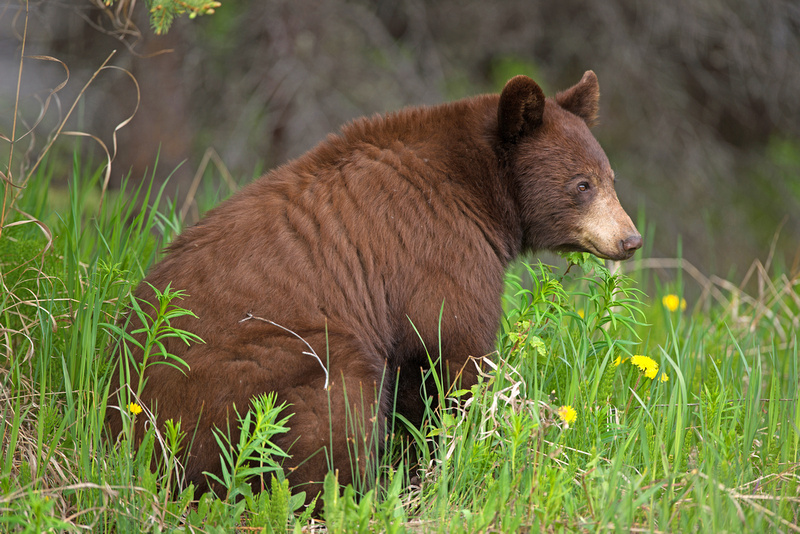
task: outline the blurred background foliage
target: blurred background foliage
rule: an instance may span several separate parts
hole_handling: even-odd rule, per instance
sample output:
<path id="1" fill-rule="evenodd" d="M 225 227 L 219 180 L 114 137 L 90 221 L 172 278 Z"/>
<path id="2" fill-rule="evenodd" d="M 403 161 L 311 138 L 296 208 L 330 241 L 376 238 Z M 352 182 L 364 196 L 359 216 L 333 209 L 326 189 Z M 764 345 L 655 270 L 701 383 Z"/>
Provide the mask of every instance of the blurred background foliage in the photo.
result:
<path id="1" fill-rule="evenodd" d="M 755 258 L 766 258 L 777 234 L 775 258 L 792 274 L 800 267 L 800 4 L 789 0 L 576 1 L 486 0 L 244 0 L 223 2 L 212 16 L 177 19 L 167 35 L 153 34 L 144 2 L 119 0 L 110 8 L 101 0 L 7 1 L 0 8 L 0 133 L 10 138 L 22 34 L 27 32 L 19 118 L 34 124 L 50 91 L 65 79 L 64 66 L 30 56 L 51 55 L 69 67 L 70 81 L 53 102 L 37 130 L 18 143 L 10 174 L 17 178 L 46 143 L 47 136 L 89 78 L 114 49 L 118 51 L 109 63 L 129 70 L 138 82 L 141 98 L 134 119 L 117 133 L 118 149 L 112 168 L 112 184 L 129 173 L 137 179 L 155 171 L 157 180 L 169 179 L 171 195 L 184 196 L 210 147 L 219 157 L 207 180 L 231 176 L 241 183 L 306 151 L 351 118 L 500 90 L 507 78 L 520 73 L 534 77 L 549 94 L 576 83 L 587 68 L 596 71 L 601 85 L 601 124 L 594 130 L 617 171 L 619 197 L 634 219 L 646 224 L 650 256 L 683 256 L 704 271 L 726 276 L 746 271 Z M 137 90 L 129 76 L 115 70 L 102 72 L 87 90 L 67 127 L 93 133 L 111 148 L 113 130 L 137 108 Z M 5 145 L 2 171 L 9 175 Z"/>

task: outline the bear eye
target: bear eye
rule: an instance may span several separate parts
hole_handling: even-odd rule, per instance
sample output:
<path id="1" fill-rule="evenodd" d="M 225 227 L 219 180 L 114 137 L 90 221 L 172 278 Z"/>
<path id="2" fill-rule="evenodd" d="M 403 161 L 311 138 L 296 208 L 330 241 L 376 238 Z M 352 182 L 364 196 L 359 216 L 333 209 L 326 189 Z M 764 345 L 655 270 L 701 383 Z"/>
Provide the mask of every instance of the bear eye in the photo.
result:
<path id="1" fill-rule="evenodd" d="M 580 182 L 577 187 L 579 192 L 584 192 L 588 190 L 589 190 L 590 186 L 588 182 Z"/>

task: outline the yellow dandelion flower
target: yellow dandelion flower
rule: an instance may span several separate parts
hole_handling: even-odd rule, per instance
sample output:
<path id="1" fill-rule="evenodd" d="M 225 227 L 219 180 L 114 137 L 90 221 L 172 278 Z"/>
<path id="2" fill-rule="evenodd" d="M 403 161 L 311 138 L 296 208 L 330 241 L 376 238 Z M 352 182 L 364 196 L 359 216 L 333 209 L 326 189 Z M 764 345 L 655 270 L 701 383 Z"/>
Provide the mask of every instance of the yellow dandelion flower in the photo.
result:
<path id="1" fill-rule="evenodd" d="M 583 309 L 579 309 L 578 308 L 577 313 L 581 318 L 585 318 L 585 313 Z"/>
<path id="2" fill-rule="evenodd" d="M 636 355 L 631 358 L 631 364 L 635 365 L 644 373 L 647 378 L 654 379 L 658 373 L 659 366 L 657 362 L 650 358 L 646 356 Z"/>
<path id="3" fill-rule="evenodd" d="M 669 380 L 669 376 L 665 373 L 662 373 L 660 377 L 660 381 L 662 382 L 666 382 Z"/>
<path id="4" fill-rule="evenodd" d="M 557 411 L 559 418 L 568 425 L 572 424 L 576 421 L 577 417 L 577 413 L 575 409 L 569 405 L 565 405 L 560 407 Z"/>
<path id="5" fill-rule="evenodd" d="M 623 361 L 620 355 L 613 361 L 613 365 L 616 367 L 618 367 Z"/>
<path id="6" fill-rule="evenodd" d="M 674 294 L 669 294 L 662 297 L 662 302 L 663 306 L 667 308 L 671 312 L 675 312 L 680 308 L 681 311 L 685 310 L 687 306 L 686 299 L 681 298 Z"/>
<path id="7" fill-rule="evenodd" d="M 133 414 L 136 415 L 140 414 L 143 410 L 141 406 L 136 403 L 131 403 L 127 405 L 128 410 Z"/>

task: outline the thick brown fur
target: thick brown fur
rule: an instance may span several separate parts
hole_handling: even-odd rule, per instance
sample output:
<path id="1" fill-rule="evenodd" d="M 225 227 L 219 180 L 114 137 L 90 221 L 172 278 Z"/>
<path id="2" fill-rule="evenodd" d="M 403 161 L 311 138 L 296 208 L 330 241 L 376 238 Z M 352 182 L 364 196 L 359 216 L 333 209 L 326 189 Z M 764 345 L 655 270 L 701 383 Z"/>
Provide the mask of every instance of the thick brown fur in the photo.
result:
<path id="1" fill-rule="evenodd" d="M 186 375 L 164 364 L 150 367 L 141 402 L 157 410 L 158 420 L 179 419 L 194 442 L 185 466 L 187 478 L 204 488 L 204 470 L 219 474 L 219 451 L 210 429 L 236 427 L 232 406 L 243 412 L 255 395 L 270 391 L 289 404 L 291 431 L 276 440 L 292 457 L 285 464 L 291 484 L 315 492 L 329 467 L 338 468 L 342 484 L 358 477 L 383 441 L 383 426 L 393 406 L 411 421 L 419 422 L 423 413 L 420 370 L 429 367 L 425 346 L 435 358 L 441 348 L 448 382 L 460 371 L 464 388 L 476 381 L 476 368 L 467 359 L 492 353 L 500 317 L 504 270 L 523 251 L 542 249 L 589 251 L 606 258 L 627 259 L 641 244 L 641 238 L 615 197 L 611 165 L 586 125 L 596 120 L 598 91 L 595 74 L 588 72 L 577 86 L 546 100 L 537 84 L 525 76 L 513 78 L 501 95 L 484 95 L 434 107 L 406 109 L 393 114 L 354 121 L 301 157 L 255 181 L 179 236 L 144 281 L 162 290 L 169 283 L 189 295 L 178 303 L 198 315 L 174 320 L 173 325 L 199 334 L 206 344 L 168 340 L 167 349 L 190 364 Z M 121 431 L 121 410 L 111 408 L 106 416 L 113 435 Z M 330 387 L 325 389 L 325 371 L 300 339 L 283 329 L 289 329 L 315 349 L 330 374 Z M 137 298 L 154 301 L 153 290 L 143 282 L 136 291 Z M 132 320 L 131 331 L 142 325 Z"/>

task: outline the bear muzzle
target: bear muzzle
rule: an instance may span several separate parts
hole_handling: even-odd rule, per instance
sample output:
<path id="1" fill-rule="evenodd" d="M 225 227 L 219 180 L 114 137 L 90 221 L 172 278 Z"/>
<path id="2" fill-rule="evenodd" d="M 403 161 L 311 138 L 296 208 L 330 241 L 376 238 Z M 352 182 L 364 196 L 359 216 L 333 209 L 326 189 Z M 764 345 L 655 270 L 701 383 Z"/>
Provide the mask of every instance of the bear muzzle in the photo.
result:
<path id="1" fill-rule="evenodd" d="M 635 251 L 641 248 L 643 244 L 643 240 L 640 234 L 636 233 L 636 234 L 630 236 L 621 241 L 620 246 L 622 253 L 625 257 L 622 259 L 629 259 L 633 255 Z"/>
<path id="2" fill-rule="evenodd" d="M 607 189 L 595 197 L 595 201 L 581 220 L 579 233 L 581 237 L 578 242 L 585 250 L 603 259 L 621 261 L 629 259 L 643 244 L 643 239 L 630 218 L 621 205 L 613 189 Z"/>
<path id="3" fill-rule="evenodd" d="M 587 251 L 597 256 L 602 259 L 617 261 L 622 261 L 630 259 L 637 250 L 643 246 L 643 240 L 640 234 L 634 233 L 623 239 L 618 240 L 615 247 L 608 245 L 601 245 L 590 242 L 583 247 Z"/>

